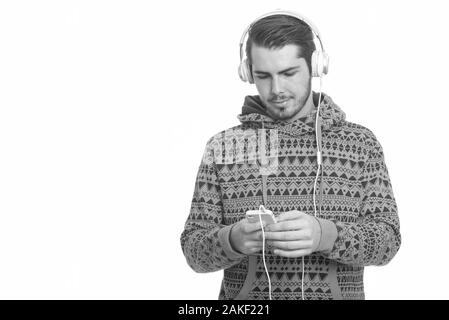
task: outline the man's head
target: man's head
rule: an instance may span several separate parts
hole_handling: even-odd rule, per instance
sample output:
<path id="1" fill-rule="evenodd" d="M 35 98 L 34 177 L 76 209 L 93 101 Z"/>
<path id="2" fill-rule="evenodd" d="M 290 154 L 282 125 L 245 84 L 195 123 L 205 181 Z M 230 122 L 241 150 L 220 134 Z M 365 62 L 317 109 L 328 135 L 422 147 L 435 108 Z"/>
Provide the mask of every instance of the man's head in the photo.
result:
<path id="1" fill-rule="evenodd" d="M 311 96 L 311 56 L 316 47 L 313 41 L 314 36 L 309 26 L 295 17 L 280 14 L 266 17 L 254 23 L 249 32 L 246 47 L 246 52 L 249 66 L 260 97 L 267 109 L 268 114 L 274 119 L 291 120 L 303 115 L 313 106 Z"/>

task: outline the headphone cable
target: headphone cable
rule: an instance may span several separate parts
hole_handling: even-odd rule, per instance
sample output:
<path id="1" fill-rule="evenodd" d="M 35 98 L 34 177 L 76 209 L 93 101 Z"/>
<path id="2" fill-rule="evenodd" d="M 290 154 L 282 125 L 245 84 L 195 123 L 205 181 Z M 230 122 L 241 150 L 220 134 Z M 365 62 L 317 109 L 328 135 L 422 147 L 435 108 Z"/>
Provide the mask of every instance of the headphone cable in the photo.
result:
<path id="1" fill-rule="evenodd" d="M 264 266 L 268 281 L 269 287 L 269 300 L 272 300 L 271 291 L 271 281 L 270 277 L 266 263 L 265 256 L 265 233 L 263 224 L 260 212 L 265 212 L 263 204 L 259 208 L 259 219 L 262 231 L 262 240 L 263 244 L 262 249 L 262 254 L 263 262 Z"/>

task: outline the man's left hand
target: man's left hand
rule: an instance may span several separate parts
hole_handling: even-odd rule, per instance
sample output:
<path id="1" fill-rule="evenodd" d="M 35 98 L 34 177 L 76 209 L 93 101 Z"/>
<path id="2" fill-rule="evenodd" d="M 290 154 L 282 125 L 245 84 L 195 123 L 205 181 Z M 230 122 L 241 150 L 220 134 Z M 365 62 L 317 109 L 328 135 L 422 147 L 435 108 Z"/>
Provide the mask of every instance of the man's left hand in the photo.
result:
<path id="1" fill-rule="evenodd" d="M 295 258 L 311 254 L 316 250 L 319 244 L 320 236 L 320 226 L 315 217 L 299 211 L 293 210 L 281 214 L 276 218 L 277 222 L 275 224 L 271 224 L 265 227 L 265 237 L 268 244 L 272 246 L 275 254 L 285 257 Z"/>

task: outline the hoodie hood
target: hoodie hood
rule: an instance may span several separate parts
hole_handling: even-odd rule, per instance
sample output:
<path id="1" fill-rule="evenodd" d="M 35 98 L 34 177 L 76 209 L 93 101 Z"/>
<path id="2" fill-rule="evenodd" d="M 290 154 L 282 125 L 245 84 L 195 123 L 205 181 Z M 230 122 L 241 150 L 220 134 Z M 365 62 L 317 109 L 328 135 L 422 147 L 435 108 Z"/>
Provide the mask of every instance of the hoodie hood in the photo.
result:
<path id="1" fill-rule="evenodd" d="M 258 95 L 250 96 L 245 96 L 242 112 L 238 117 L 241 123 L 251 126 L 262 127 L 268 129 L 276 129 L 278 130 L 294 136 L 305 134 L 314 131 L 315 124 L 316 108 L 318 101 L 319 94 L 313 91 L 313 100 L 315 107 L 312 111 L 303 117 L 291 122 L 273 119 L 268 116 L 265 106 Z M 320 114 L 322 127 L 322 131 L 328 131 L 335 127 L 341 126 L 345 119 L 345 114 L 332 100 L 328 95 L 322 93 L 321 101 Z"/>

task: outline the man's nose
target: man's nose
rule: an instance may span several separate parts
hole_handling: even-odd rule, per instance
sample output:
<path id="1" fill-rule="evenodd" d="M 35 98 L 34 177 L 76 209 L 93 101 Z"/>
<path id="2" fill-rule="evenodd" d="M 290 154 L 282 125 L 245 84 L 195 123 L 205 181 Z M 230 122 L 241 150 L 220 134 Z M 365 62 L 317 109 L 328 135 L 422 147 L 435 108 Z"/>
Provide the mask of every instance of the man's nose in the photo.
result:
<path id="1" fill-rule="evenodd" d="M 272 84 L 271 88 L 272 94 L 276 95 L 280 93 L 282 91 L 281 82 L 280 84 L 280 79 L 277 77 L 273 77 Z"/>

